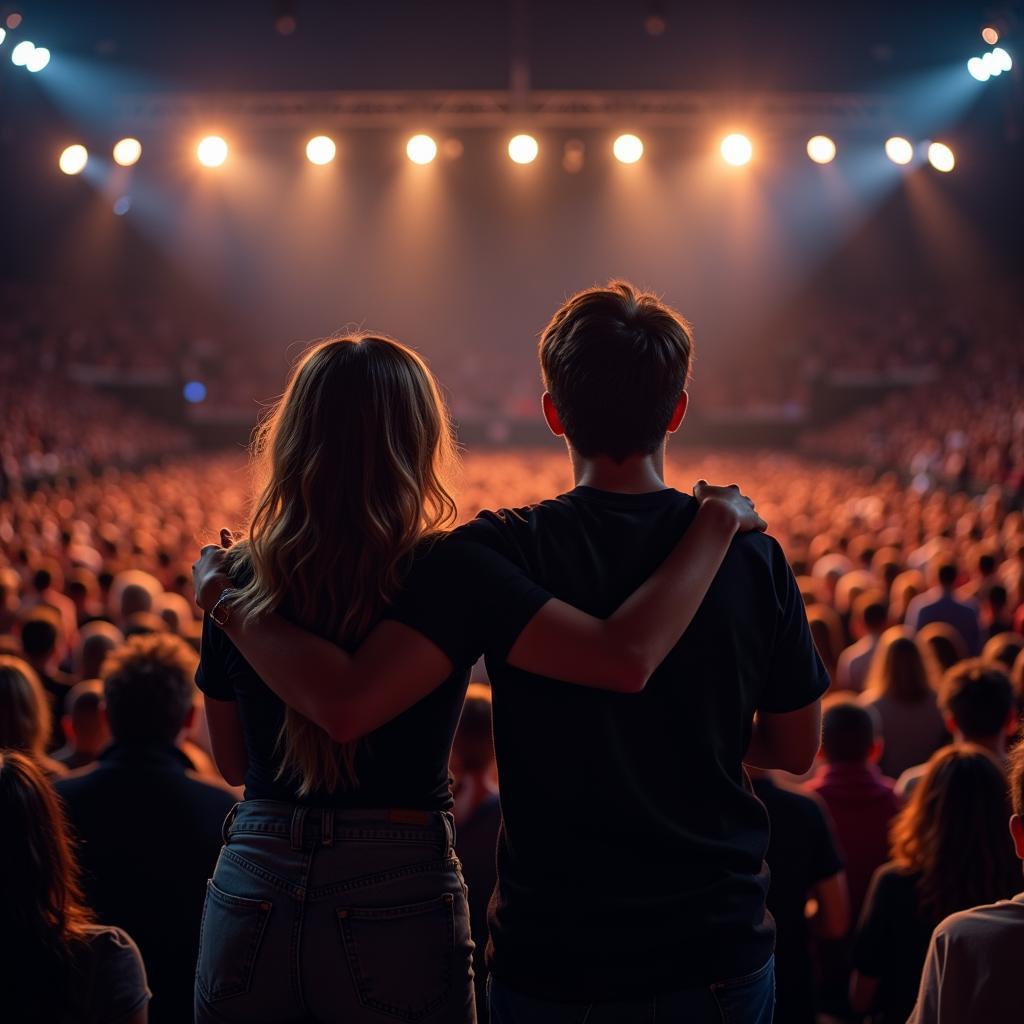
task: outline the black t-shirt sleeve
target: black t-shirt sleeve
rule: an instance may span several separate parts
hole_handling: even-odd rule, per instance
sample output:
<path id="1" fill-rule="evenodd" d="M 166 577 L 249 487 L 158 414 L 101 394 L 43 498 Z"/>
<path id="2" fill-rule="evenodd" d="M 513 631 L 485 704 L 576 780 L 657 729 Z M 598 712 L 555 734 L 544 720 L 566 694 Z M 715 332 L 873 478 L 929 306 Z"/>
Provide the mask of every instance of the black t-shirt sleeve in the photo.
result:
<path id="1" fill-rule="evenodd" d="M 225 648 L 230 642 L 220 628 L 215 625 L 208 615 L 204 615 L 201 644 L 200 661 L 195 677 L 196 686 L 205 695 L 217 700 L 236 700 L 236 692 L 226 665 Z"/>
<path id="2" fill-rule="evenodd" d="M 767 713 L 784 713 L 798 710 L 812 703 L 823 695 L 829 686 L 829 677 L 815 646 L 807 619 L 804 603 L 795 578 L 777 542 L 772 541 L 772 570 L 777 603 L 774 641 L 766 682 L 757 707 Z"/>
<path id="3" fill-rule="evenodd" d="M 487 544 L 460 532 L 437 540 L 415 561 L 405 581 L 402 591 L 385 615 L 416 630 L 436 644 L 458 668 L 472 666 L 485 651 L 504 658 L 522 630 L 550 598 L 550 593 L 532 581 L 518 565 Z"/>

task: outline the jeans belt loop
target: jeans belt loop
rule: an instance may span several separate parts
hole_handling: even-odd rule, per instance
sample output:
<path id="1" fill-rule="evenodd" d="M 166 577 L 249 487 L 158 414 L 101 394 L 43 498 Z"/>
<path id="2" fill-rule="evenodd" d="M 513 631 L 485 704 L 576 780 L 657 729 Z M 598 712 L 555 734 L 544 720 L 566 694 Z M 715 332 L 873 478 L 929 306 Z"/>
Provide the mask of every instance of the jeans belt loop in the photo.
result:
<path id="1" fill-rule="evenodd" d="M 334 836 L 334 808 L 323 808 L 321 811 L 321 845 L 328 847 L 333 846 Z"/>
<path id="2" fill-rule="evenodd" d="M 222 824 L 222 841 L 224 845 L 228 845 L 230 829 L 235 819 L 240 803 L 235 803 L 227 814 Z"/>
<path id="3" fill-rule="evenodd" d="M 300 806 L 294 809 L 292 815 L 290 841 L 293 850 L 301 850 L 303 845 L 303 826 L 308 808 Z"/>

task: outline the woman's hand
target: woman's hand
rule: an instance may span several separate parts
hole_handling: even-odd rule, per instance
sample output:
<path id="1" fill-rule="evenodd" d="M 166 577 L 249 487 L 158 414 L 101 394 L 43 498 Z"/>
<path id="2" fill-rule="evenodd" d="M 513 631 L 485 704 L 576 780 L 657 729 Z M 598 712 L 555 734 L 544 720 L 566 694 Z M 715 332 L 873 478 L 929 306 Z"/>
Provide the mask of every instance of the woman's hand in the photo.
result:
<path id="1" fill-rule="evenodd" d="M 220 532 L 220 545 L 206 545 L 201 550 L 199 559 L 192 566 L 192 572 L 195 601 L 198 606 L 208 613 L 213 608 L 224 589 L 229 586 L 231 581 L 224 568 L 226 553 L 233 543 L 231 531 L 223 528 Z"/>
<path id="2" fill-rule="evenodd" d="M 735 517 L 738 527 L 738 532 L 766 531 L 767 525 L 757 512 L 752 500 L 741 493 L 737 485 L 715 486 L 702 479 L 695 484 L 693 490 L 694 497 L 703 505 L 712 502 L 730 515 Z"/>

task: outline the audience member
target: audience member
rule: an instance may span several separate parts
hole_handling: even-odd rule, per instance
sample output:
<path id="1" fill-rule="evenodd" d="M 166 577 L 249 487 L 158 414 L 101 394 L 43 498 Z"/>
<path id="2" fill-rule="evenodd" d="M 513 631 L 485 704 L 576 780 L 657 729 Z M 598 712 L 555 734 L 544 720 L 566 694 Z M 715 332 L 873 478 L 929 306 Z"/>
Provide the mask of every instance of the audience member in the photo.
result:
<path id="1" fill-rule="evenodd" d="M 10 655 L 0 655 L 0 747 L 19 751 L 32 758 L 45 775 L 53 777 L 63 774 L 66 768 L 46 754 L 50 727 L 50 712 L 46 695 L 36 672 L 25 661 Z"/>
<path id="2" fill-rule="evenodd" d="M 971 745 L 985 748 L 1001 763 L 1006 763 L 1009 739 L 1016 733 L 1018 726 L 1013 690 L 1008 673 L 998 664 L 988 663 L 981 659 L 968 659 L 951 668 L 943 678 L 940 690 L 940 701 L 947 727 L 956 745 Z M 907 800 L 928 770 L 927 763 L 906 769 L 897 782 L 897 793 Z"/>
<path id="3" fill-rule="evenodd" d="M 885 599 L 874 593 L 863 593 L 854 601 L 852 618 L 855 632 L 859 639 L 844 649 L 839 657 L 834 684 L 836 689 L 860 692 L 864 689 L 872 657 L 888 621 L 888 608 Z"/>
<path id="4" fill-rule="evenodd" d="M 878 763 L 883 774 L 895 779 L 908 768 L 925 760 L 949 739 L 927 670 L 919 649 L 903 627 L 893 626 L 882 635 L 872 660 L 862 701 L 865 705 L 874 709 L 881 721 L 884 746 Z"/>
<path id="5" fill-rule="evenodd" d="M 142 958 L 133 940 L 122 929 L 94 924 L 94 914 L 83 901 L 78 872 L 59 802 L 33 760 L 15 751 L 0 749 L 0 904 L 3 908 L 4 926 L 0 931 L 0 961 L 3 965 L 3 1018 L 19 1024 L 54 1024 L 60 1022 L 118 1022 L 122 1024 L 146 1024 L 149 994 Z"/>
<path id="6" fill-rule="evenodd" d="M 1005 631 L 992 636 L 986 643 L 982 651 L 982 659 L 989 662 L 996 662 L 1004 666 L 1007 671 L 1011 671 L 1019 655 L 1024 648 L 1024 635 L 1011 631 Z"/>
<path id="7" fill-rule="evenodd" d="M 962 601 L 956 595 L 954 589 L 958 576 L 958 570 L 955 562 L 940 558 L 934 572 L 936 583 L 931 589 L 913 599 L 908 607 L 905 621 L 908 629 L 915 634 L 923 627 L 933 622 L 943 622 L 957 630 L 965 644 L 969 655 L 976 656 L 981 652 L 982 636 L 978 607 L 974 600 Z"/>
<path id="8" fill-rule="evenodd" d="M 98 678 L 104 661 L 109 653 L 124 642 L 124 636 L 113 624 L 103 620 L 95 620 L 84 625 L 80 631 L 80 637 L 74 660 L 74 675 L 80 681 Z"/>
<path id="9" fill-rule="evenodd" d="M 961 661 L 968 657 L 966 645 L 957 630 L 943 622 L 933 622 L 919 631 L 914 638 L 925 664 L 930 678 L 939 679 L 951 668 Z"/>
<path id="10" fill-rule="evenodd" d="M 486 986 L 487 972 L 485 953 L 487 930 L 487 908 L 497 880 L 496 865 L 496 849 L 501 817 L 492 730 L 490 687 L 473 682 L 469 687 L 452 750 L 451 768 L 454 779 L 454 813 L 458 837 L 457 848 L 469 894 L 471 931 L 476 945 L 473 962 L 479 1023 L 487 1024 Z"/>
<path id="11" fill-rule="evenodd" d="M 996 636 L 1013 630 L 1013 619 L 1008 609 L 1009 596 L 1007 590 L 1002 584 L 996 583 L 989 588 L 981 601 L 982 640 L 986 643 Z"/>
<path id="12" fill-rule="evenodd" d="M 932 930 L 948 914 L 1011 895 L 1020 883 L 1020 873 L 1006 826 L 1009 811 L 1004 774 L 999 764 L 985 749 L 952 745 L 934 755 L 925 776 L 892 828 L 892 860 L 877 871 L 871 885 L 855 939 L 850 1001 L 855 1012 L 874 1012 L 881 1024 L 904 1024 L 913 1007 Z"/>
<path id="13" fill-rule="evenodd" d="M 876 869 L 888 859 L 888 837 L 891 820 L 900 811 L 900 802 L 895 792 L 893 780 L 883 775 L 877 766 L 884 746 L 878 714 L 873 708 L 861 706 L 852 696 L 837 694 L 828 696 L 823 703 L 821 764 L 813 777 L 805 784 L 807 789 L 822 799 L 832 817 L 846 869 L 852 918 L 855 922 L 859 916 L 871 877 Z"/>
<path id="14" fill-rule="evenodd" d="M 89 679 L 75 685 L 67 695 L 64 712 L 61 721 L 62 730 L 66 740 L 65 745 L 54 752 L 53 758 L 71 770 L 93 763 L 110 742 L 110 733 L 103 707 L 103 685 L 99 679 Z"/>
<path id="15" fill-rule="evenodd" d="M 776 923 L 775 966 L 776 991 L 775 1018 L 788 1024 L 814 1024 L 817 1001 L 812 939 L 838 939 L 846 935 L 850 924 L 849 896 L 842 861 L 824 803 L 784 782 L 777 781 L 774 773 L 747 767 L 755 793 L 767 809 L 770 825 L 770 838 L 765 860 L 772 875 L 766 904 Z M 808 917 L 807 908 L 813 899 L 814 915 Z"/>
<path id="16" fill-rule="evenodd" d="M 916 1005 L 907 1024 L 964 1024 L 1008 1020 L 1020 1006 L 1020 974 L 1021 952 L 1024 947 L 1024 891 L 1014 897 L 960 911 L 944 919 L 933 932 L 926 957 Z M 1010 830 L 1017 858 L 1024 862 L 1024 748 L 1019 745 L 1010 756 L 1010 795 L 1012 807 Z"/>
<path id="17" fill-rule="evenodd" d="M 196 654 L 179 638 L 165 635 L 132 638 L 110 656 L 102 669 L 106 714 L 113 740 L 96 763 L 61 780 L 57 786 L 77 835 L 89 902 L 103 919 L 126 928 L 137 940 L 147 964 L 154 996 L 150 1012 L 153 1021 L 175 1024 L 192 1019 L 192 993 L 205 888 L 221 846 L 221 824 L 235 800 L 226 789 L 194 776 L 176 743 L 194 716 Z"/>
<path id="18" fill-rule="evenodd" d="M 31 611 L 22 622 L 20 636 L 25 659 L 33 668 L 41 683 L 46 694 L 49 717 L 47 724 L 47 749 L 51 751 L 57 748 L 61 743 L 59 720 L 66 696 L 73 684 L 73 678 L 59 668 L 60 625 L 58 615 L 52 608 L 38 607 Z"/>

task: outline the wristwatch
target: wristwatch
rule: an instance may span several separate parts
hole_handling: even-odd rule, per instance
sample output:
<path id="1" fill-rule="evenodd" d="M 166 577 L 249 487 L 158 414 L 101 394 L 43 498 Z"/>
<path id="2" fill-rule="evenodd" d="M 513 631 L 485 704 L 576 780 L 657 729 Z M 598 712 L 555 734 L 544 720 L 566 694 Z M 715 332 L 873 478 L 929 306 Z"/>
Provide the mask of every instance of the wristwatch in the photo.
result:
<path id="1" fill-rule="evenodd" d="M 230 599 L 234 596 L 235 592 L 234 588 L 229 587 L 224 589 L 212 608 L 209 613 L 211 620 L 219 627 L 223 628 L 227 623 L 230 616 Z"/>

